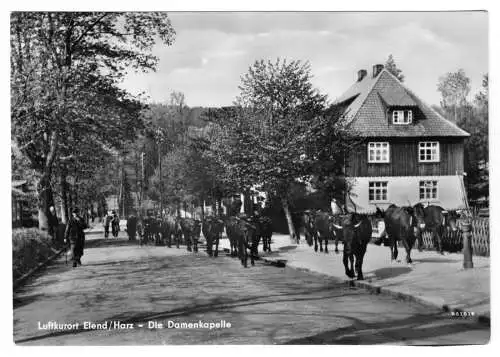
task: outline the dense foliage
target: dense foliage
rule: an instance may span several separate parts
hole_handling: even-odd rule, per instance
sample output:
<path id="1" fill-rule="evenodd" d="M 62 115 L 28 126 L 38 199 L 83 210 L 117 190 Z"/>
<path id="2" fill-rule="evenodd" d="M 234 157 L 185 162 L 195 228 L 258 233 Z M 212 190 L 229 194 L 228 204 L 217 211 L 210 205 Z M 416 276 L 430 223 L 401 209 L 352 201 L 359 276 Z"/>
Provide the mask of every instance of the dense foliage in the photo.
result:
<path id="1" fill-rule="evenodd" d="M 489 94 L 488 85 L 488 74 L 484 75 L 481 92 L 477 93 L 473 102 L 468 101 L 468 95 L 470 91 L 470 80 L 466 75 L 464 71 L 460 69 L 456 72 L 448 73 L 440 78 L 438 84 L 438 90 L 442 93 L 441 111 L 443 115 L 471 134 L 465 141 L 464 156 L 464 168 L 467 175 L 465 179 L 466 187 L 469 199 L 473 201 L 480 199 L 488 199 L 489 195 L 489 150 L 488 119 L 489 105 L 488 98 Z"/>
<path id="2" fill-rule="evenodd" d="M 132 96 L 117 85 L 131 68 L 138 70 L 155 70 L 158 59 L 151 54 L 152 46 L 159 40 L 166 45 L 171 45 L 175 33 L 165 13 L 123 13 L 99 12 L 85 13 L 63 12 L 14 12 L 11 16 L 11 107 L 12 135 L 19 149 L 29 161 L 29 167 L 39 173 L 38 186 L 40 227 L 45 228 L 48 209 L 54 202 L 54 176 L 60 176 L 63 183 L 70 172 L 91 172 L 103 164 L 98 159 L 108 157 L 110 148 L 121 149 L 126 142 L 135 139 L 138 131 L 144 127 L 139 115 L 143 107 L 139 98 Z M 61 197 L 66 197 L 66 193 L 62 192 Z M 67 186 L 62 183 L 61 190 Z"/>

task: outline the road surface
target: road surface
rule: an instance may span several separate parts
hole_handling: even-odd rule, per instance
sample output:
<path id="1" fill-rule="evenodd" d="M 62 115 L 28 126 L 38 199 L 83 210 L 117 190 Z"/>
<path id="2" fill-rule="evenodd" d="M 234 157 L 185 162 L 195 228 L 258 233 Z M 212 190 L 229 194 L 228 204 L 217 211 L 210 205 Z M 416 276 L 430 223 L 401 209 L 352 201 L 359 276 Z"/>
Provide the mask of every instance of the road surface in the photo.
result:
<path id="1" fill-rule="evenodd" d="M 326 276 L 288 268 L 277 268 L 258 261 L 254 267 L 243 268 L 238 260 L 223 255 L 213 259 L 201 251 L 195 255 L 183 249 L 149 246 L 140 247 L 137 243 L 127 241 L 125 237 L 102 239 L 99 233 L 89 235 L 82 267 L 74 268 L 66 264 L 63 256 L 14 293 L 14 342 L 24 345 L 121 345 L 172 344 L 444 344 L 474 344 L 487 343 L 490 328 L 419 305 L 397 300 L 387 296 L 369 294 L 364 289 L 352 288 Z M 333 254 L 331 259 L 341 259 Z"/>

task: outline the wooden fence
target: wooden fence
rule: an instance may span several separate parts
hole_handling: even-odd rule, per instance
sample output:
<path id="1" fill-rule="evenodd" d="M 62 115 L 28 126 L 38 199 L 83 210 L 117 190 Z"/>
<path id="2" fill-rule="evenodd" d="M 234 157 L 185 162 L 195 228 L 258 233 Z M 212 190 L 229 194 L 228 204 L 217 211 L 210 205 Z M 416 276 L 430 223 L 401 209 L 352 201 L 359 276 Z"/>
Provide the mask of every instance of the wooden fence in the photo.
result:
<path id="1" fill-rule="evenodd" d="M 474 218 L 471 220 L 472 248 L 473 254 L 479 256 L 490 256 L 489 231 L 489 218 Z M 463 242 L 461 229 L 455 232 L 447 231 L 442 238 L 443 250 L 449 252 L 461 252 L 463 247 Z M 436 250 L 437 242 L 431 238 L 430 232 L 423 233 L 424 249 Z"/>

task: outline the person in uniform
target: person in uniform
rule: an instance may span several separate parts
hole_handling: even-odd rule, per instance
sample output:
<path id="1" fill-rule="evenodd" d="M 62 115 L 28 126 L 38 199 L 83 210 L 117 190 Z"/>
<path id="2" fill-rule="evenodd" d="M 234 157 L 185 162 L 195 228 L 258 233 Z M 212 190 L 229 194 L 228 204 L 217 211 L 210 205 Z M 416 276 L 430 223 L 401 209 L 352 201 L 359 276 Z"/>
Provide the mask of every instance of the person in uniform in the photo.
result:
<path id="1" fill-rule="evenodd" d="M 109 234 L 109 230 L 111 222 L 113 218 L 113 217 L 110 213 L 109 215 L 109 210 L 104 218 L 104 224 L 105 234 L 105 238 L 108 238 Z"/>
<path id="2" fill-rule="evenodd" d="M 136 238 L 137 223 L 138 221 L 136 216 L 133 212 L 129 217 L 127 221 L 127 233 L 129 237 L 129 240 L 135 240 Z"/>
<path id="3" fill-rule="evenodd" d="M 116 212 L 116 211 L 113 210 L 112 213 L 112 222 L 111 220 L 112 230 L 113 236 L 116 238 L 120 229 L 119 224 L 120 222 L 119 217 Z"/>
<path id="4" fill-rule="evenodd" d="M 50 206 L 49 210 L 48 223 L 48 232 L 51 237 L 54 243 L 57 239 L 57 230 L 59 223 L 54 206 Z"/>
<path id="5" fill-rule="evenodd" d="M 82 217 L 78 216 L 78 210 L 76 207 L 72 212 L 72 216 L 69 221 L 66 228 L 65 235 L 65 243 L 68 244 L 69 242 L 72 256 L 73 263 L 73 267 L 77 267 L 77 265 L 81 265 L 81 258 L 83 254 L 85 238 L 84 229 L 87 227 Z"/>

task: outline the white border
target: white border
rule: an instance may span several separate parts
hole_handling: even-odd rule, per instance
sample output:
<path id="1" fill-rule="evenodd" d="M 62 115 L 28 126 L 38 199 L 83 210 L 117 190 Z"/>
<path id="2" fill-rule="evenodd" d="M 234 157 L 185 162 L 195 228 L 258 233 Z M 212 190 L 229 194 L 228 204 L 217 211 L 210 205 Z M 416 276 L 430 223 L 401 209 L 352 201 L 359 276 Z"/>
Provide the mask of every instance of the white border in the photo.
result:
<path id="1" fill-rule="evenodd" d="M 499 123 L 496 104 L 498 93 L 496 84 L 499 79 L 497 69 L 500 62 L 498 36 L 500 32 L 500 10 L 497 2 L 484 0 L 467 1 L 463 0 L 445 1 L 425 0 L 404 2 L 395 0 L 332 2 L 310 0 L 306 2 L 294 0 L 275 2 L 267 0 L 254 0 L 250 2 L 240 2 L 225 0 L 202 1 L 198 0 L 172 0 L 165 2 L 147 0 L 137 1 L 104 2 L 100 0 L 88 0 L 84 2 L 52 1 L 31 1 L 2 2 L 2 34 L 4 53 L 2 57 L 4 62 L 2 83 L 3 93 L 1 97 L 4 103 L 1 107 L 4 111 L 1 134 L 3 147 L 1 158 L 2 167 L 10 167 L 9 106 L 10 91 L 9 84 L 9 42 L 8 38 L 9 28 L 9 11 L 18 10 L 64 10 L 68 11 L 101 10 L 167 10 L 171 11 L 230 10 L 248 10 L 271 11 L 275 10 L 304 11 L 430 11 L 485 9 L 489 11 L 490 37 L 490 100 L 490 153 L 491 217 L 498 217 L 500 210 L 498 206 L 500 194 L 498 187 L 499 178 L 500 156 L 498 151 Z M 483 357 L 494 354 L 494 348 L 499 346 L 498 326 L 492 325 L 492 342 L 486 346 L 467 346 L 458 348 L 450 347 L 436 348 L 426 347 L 397 349 L 390 347 L 367 346 L 363 347 L 331 346 L 317 346 L 251 347 L 236 346 L 188 348 L 171 347 L 167 350 L 162 347 L 155 348 L 133 347 L 118 352 L 132 355 L 180 353 L 201 353 L 205 356 L 233 355 L 237 353 L 240 357 L 283 354 L 299 356 L 304 354 L 325 355 L 350 352 L 357 354 L 366 353 L 377 356 L 386 356 L 390 353 L 404 354 L 405 356 L 440 355 L 453 352 L 453 356 L 479 354 Z M 12 341 L 11 254 L 9 249 L 2 249 L 2 275 L 6 294 L 2 295 L 3 319 L 0 325 L 3 349 L 6 356 L 14 355 L 43 357 L 58 354 L 69 354 L 76 356 L 113 353 L 117 348 L 96 347 L 60 348 L 53 347 L 43 348 L 15 348 Z M 9 197 L 2 207 L 1 217 L 6 221 L 1 227 L 10 227 L 9 215 L 10 209 L 10 176 L 7 172 L 2 178 L 3 197 Z M 498 322 L 498 305 L 499 287 L 496 262 L 492 259 L 492 319 Z M 491 236 L 498 236 L 498 220 L 491 219 Z M 495 251 L 498 244 L 492 239 L 492 258 L 498 256 Z M 10 228 L 4 238 L 10 240 Z"/>

